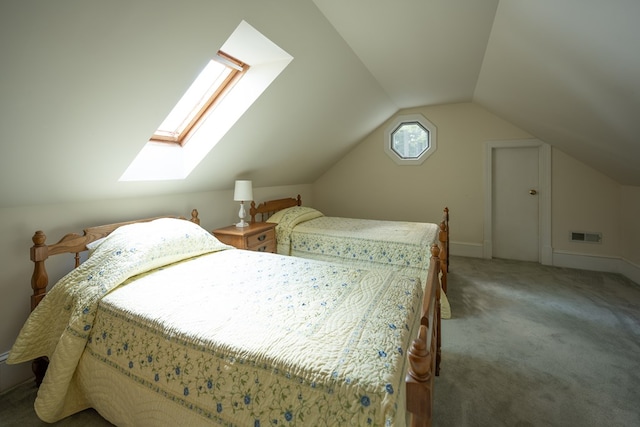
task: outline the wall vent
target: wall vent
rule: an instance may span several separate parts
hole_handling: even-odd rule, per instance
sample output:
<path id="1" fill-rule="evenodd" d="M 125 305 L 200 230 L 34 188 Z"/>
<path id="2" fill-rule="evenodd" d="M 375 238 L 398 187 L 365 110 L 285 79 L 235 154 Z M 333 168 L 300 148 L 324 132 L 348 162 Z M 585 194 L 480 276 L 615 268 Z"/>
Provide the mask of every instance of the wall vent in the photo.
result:
<path id="1" fill-rule="evenodd" d="M 597 243 L 601 243 L 602 239 L 602 233 L 598 232 L 586 232 L 570 231 L 570 240 L 576 242 Z"/>

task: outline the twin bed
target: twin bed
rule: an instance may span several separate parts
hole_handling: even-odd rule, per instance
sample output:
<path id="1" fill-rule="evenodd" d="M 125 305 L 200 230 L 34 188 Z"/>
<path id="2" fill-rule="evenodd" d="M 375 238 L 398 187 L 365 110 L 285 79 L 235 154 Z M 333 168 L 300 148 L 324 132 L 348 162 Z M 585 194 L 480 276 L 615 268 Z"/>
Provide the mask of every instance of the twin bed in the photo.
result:
<path id="1" fill-rule="evenodd" d="M 434 377 L 439 369 L 441 257 L 447 250 L 431 245 L 426 275 L 410 276 L 391 268 L 367 268 L 362 265 L 246 251 L 224 245 L 199 226 L 195 209 L 190 220 L 175 218 L 151 219 L 87 228 L 82 235 L 72 233 L 53 245 L 45 244 L 46 235 L 39 231 L 33 237 L 32 311 L 9 355 L 9 364 L 32 360 L 40 388 L 34 407 L 40 418 L 51 423 L 90 406 L 115 425 L 201 425 L 211 423 L 227 425 L 403 425 L 410 420 L 415 425 L 430 425 Z M 47 292 L 46 258 L 61 253 L 76 253 L 76 267 Z M 80 263 L 78 253 L 89 250 L 87 261 Z"/>
<path id="2" fill-rule="evenodd" d="M 407 276 L 418 277 L 425 283 L 429 267 L 430 257 L 429 248 L 434 244 L 439 244 L 442 249 L 440 253 L 442 275 L 441 318 L 451 318 L 451 309 L 446 297 L 449 260 L 449 208 L 444 208 L 443 217 L 440 224 L 399 221 L 374 220 L 327 216 L 313 208 L 303 206 L 300 194 L 295 198 L 286 198 L 268 201 L 259 204 L 251 203 L 250 212 L 251 222 L 258 220 L 276 223 L 277 253 L 299 257 L 347 264 L 363 268 L 379 268 L 400 271 Z"/>

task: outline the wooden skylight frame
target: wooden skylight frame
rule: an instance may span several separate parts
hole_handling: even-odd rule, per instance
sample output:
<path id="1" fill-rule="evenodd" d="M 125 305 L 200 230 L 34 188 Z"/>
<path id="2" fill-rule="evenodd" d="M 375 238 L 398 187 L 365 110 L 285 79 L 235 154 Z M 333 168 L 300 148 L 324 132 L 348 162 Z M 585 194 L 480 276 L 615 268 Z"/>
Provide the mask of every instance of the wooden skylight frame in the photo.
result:
<path id="1" fill-rule="evenodd" d="M 218 78 L 203 88 L 196 88 L 203 83 L 198 79 L 203 79 L 206 68 L 201 73 L 152 136 L 149 141 L 176 144 L 183 146 L 190 136 L 224 96 L 245 73 L 250 68 L 247 64 L 219 50 L 210 63 L 214 62 L 223 66 Z M 198 98 L 189 100 L 188 95 Z"/>

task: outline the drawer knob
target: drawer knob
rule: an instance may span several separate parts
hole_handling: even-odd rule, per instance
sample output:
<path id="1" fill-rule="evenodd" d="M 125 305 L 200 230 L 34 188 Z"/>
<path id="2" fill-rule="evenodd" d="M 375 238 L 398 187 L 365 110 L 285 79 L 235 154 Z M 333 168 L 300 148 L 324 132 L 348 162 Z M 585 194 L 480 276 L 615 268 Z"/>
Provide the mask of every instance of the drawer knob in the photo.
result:
<path id="1" fill-rule="evenodd" d="M 266 238 L 266 234 L 263 234 L 259 236 L 258 239 L 260 241 L 264 241 Z"/>

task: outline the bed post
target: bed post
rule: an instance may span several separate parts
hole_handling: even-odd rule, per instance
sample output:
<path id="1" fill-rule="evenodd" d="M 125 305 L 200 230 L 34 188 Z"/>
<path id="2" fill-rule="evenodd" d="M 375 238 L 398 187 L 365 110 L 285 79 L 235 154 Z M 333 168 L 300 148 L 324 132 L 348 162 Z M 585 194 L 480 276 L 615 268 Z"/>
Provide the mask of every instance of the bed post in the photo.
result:
<path id="1" fill-rule="evenodd" d="M 426 348 L 427 327 L 421 324 L 420 328 L 418 338 L 414 340 L 412 345 L 408 352 L 410 367 L 407 377 L 407 409 L 411 416 L 411 427 L 427 427 L 431 426 L 432 411 L 432 373 L 430 369 L 432 362 L 432 358 Z"/>
<path id="2" fill-rule="evenodd" d="M 445 264 L 440 267 L 447 272 L 449 272 L 450 255 L 449 250 L 449 242 L 450 244 L 449 235 L 449 211 L 448 207 L 445 207 L 444 210 L 444 219 L 443 219 L 446 225 L 446 258 L 446 262 Z"/>
<path id="3" fill-rule="evenodd" d="M 434 372 L 437 377 L 440 373 L 441 357 L 441 351 L 442 341 L 441 326 L 442 322 L 441 311 L 441 294 L 442 290 L 441 283 L 437 281 L 436 286 L 436 295 L 435 299 L 436 303 L 436 314 L 435 323 L 436 321 L 435 329 L 436 339 L 435 350 L 436 354 Z M 439 266 L 440 274 L 442 270 Z"/>
<path id="4" fill-rule="evenodd" d="M 197 209 L 193 209 L 191 213 L 191 217 L 190 221 L 195 224 L 200 225 L 199 213 Z"/>
<path id="5" fill-rule="evenodd" d="M 33 290 L 33 293 L 31 297 L 31 310 L 32 312 L 45 295 L 48 284 L 48 277 L 45 266 L 45 261 L 48 257 L 48 246 L 45 244 L 46 236 L 43 231 L 37 230 L 32 238 L 34 244 L 30 250 L 30 257 L 34 264 L 34 269 L 31 280 L 31 286 Z"/>
<path id="6" fill-rule="evenodd" d="M 440 243 L 442 249 L 439 255 L 442 278 L 441 277 L 443 291 L 447 294 L 447 283 L 448 261 L 448 228 L 444 219 L 439 226 L 439 234 L 438 239 Z"/>
<path id="7" fill-rule="evenodd" d="M 436 244 L 431 247 L 431 260 L 422 305 L 420 326 L 418 336 L 413 341 L 408 351 L 409 366 L 406 378 L 406 406 L 408 413 L 411 417 L 411 427 L 431 427 L 434 379 L 438 371 L 439 360 L 440 310 L 439 298 L 441 285 L 439 281 L 440 273 L 440 250 Z"/>
<path id="8" fill-rule="evenodd" d="M 33 292 L 31 299 L 31 311 L 33 311 L 46 294 L 46 289 L 48 285 L 48 275 L 45 266 L 45 261 L 48 257 L 48 246 L 45 244 L 46 236 L 43 231 L 37 230 L 32 238 L 34 244 L 30 249 L 30 257 L 34 264 L 34 269 L 31 280 L 31 285 Z M 40 386 L 44 377 L 48 364 L 48 358 L 44 357 L 40 357 L 32 361 L 32 370 L 35 376 L 36 386 Z"/>

